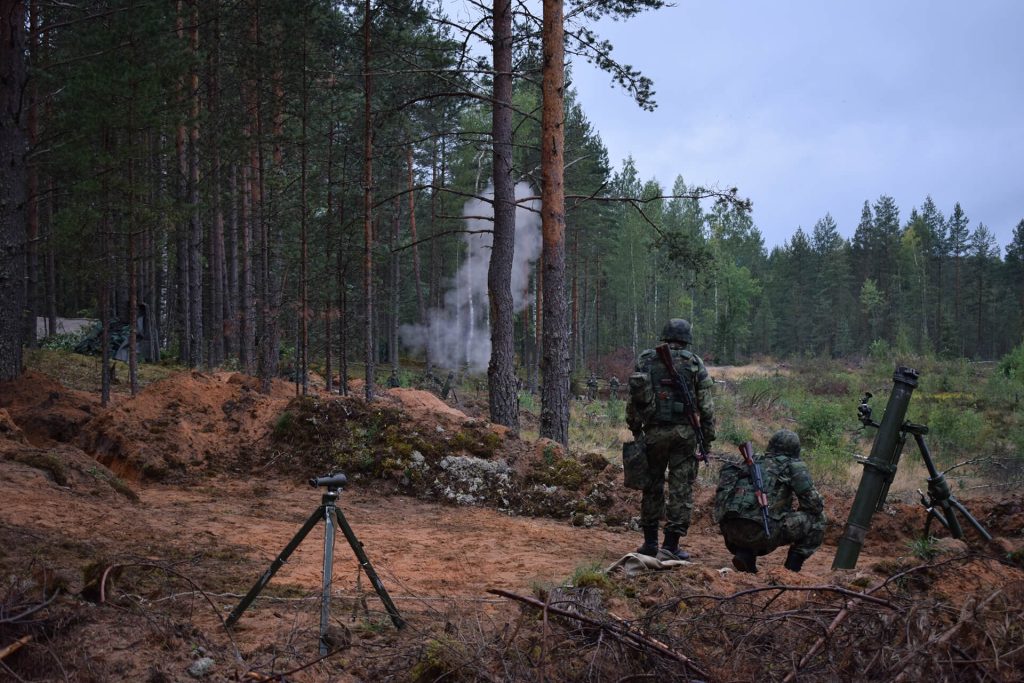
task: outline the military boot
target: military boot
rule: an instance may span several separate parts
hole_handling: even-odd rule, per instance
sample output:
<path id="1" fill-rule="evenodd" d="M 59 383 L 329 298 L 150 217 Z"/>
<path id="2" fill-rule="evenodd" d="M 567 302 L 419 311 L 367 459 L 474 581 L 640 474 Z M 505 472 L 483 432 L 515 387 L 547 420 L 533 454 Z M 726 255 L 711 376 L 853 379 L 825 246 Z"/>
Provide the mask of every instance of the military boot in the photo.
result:
<path id="1" fill-rule="evenodd" d="M 672 556 L 668 559 L 683 560 L 688 560 L 690 556 L 687 552 L 679 548 L 679 544 L 680 534 L 666 531 L 664 537 L 664 541 L 662 545 L 661 552 Z"/>
<path id="2" fill-rule="evenodd" d="M 785 560 L 784 567 L 789 570 L 795 572 L 800 572 L 804 562 L 807 558 L 803 556 L 796 554 L 794 550 L 790 549 Z"/>
<path id="3" fill-rule="evenodd" d="M 658 526 L 643 526 L 644 537 L 644 541 L 643 545 L 636 549 L 636 553 L 655 557 L 658 553 Z"/>
<path id="4" fill-rule="evenodd" d="M 732 560 L 733 565 L 738 571 L 748 573 L 757 573 L 756 560 L 756 556 L 752 550 L 744 548 L 736 551 Z"/>

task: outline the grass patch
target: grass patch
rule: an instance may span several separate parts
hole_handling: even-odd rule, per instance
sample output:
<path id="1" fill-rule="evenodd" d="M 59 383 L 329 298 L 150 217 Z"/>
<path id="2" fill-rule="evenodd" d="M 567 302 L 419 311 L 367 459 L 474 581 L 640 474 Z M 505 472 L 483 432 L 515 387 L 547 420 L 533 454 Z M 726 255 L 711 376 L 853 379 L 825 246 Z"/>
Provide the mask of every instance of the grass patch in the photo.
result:
<path id="1" fill-rule="evenodd" d="M 931 561 L 938 555 L 938 544 L 935 538 L 929 536 L 914 539 L 908 542 L 907 545 L 914 556 L 925 561 Z"/>
<path id="2" fill-rule="evenodd" d="M 98 356 L 84 355 L 61 349 L 39 348 L 41 349 L 25 349 L 25 364 L 27 368 L 48 375 L 68 388 L 85 391 L 99 391 L 102 384 L 102 359 Z M 139 363 L 137 367 L 139 387 L 143 387 L 183 371 L 184 367 L 173 365 Z M 128 364 L 120 361 L 113 361 L 115 381 L 110 388 L 114 393 L 130 393 L 130 388 Z"/>
<path id="3" fill-rule="evenodd" d="M 610 590 L 615 586 L 598 563 L 589 563 L 589 564 L 577 567 L 568 580 L 567 585 L 578 588 L 592 587 L 605 591 Z"/>

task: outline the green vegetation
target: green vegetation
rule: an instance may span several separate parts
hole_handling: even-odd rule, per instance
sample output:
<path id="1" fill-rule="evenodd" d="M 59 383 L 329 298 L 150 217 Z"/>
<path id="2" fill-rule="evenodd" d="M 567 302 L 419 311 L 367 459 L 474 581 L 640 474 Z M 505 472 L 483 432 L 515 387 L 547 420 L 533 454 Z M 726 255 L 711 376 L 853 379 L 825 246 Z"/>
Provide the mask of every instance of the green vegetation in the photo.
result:
<path id="1" fill-rule="evenodd" d="M 933 537 L 921 537 L 911 540 L 907 544 L 914 556 L 925 561 L 930 561 L 935 558 L 938 552 L 937 540 Z"/>
<path id="2" fill-rule="evenodd" d="M 592 587 L 605 591 L 610 590 L 614 587 L 614 583 L 605 573 L 601 565 L 597 563 L 588 563 L 588 564 L 577 567 L 567 582 L 569 586 L 580 588 Z"/>
<path id="3" fill-rule="evenodd" d="M 465 667 L 464 663 L 467 659 L 466 647 L 463 643 L 445 636 L 439 636 L 438 638 L 429 640 L 419 661 L 409 672 L 410 680 L 418 682 L 449 680 L 457 680 L 459 671 Z"/>
<path id="4" fill-rule="evenodd" d="M 63 348 L 25 349 L 25 367 L 46 374 L 68 388 L 86 391 L 98 391 L 101 383 L 101 357 L 78 354 Z M 165 378 L 183 370 L 180 366 L 169 364 L 155 364 L 139 363 L 138 374 L 140 388 Z M 130 389 L 128 379 L 128 365 L 120 361 L 111 361 L 114 368 L 114 381 L 111 390 L 117 393 L 127 393 Z"/>
<path id="5" fill-rule="evenodd" d="M 875 429 L 863 429 L 857 419 L 857 406 L 865 391 L 871 391 L 875 420 L 882 417 L 892 386 L 892 373 L 897 363 L 917 368 L 921 374 L 921 385 L 915 390 L 908 412 L 908 420 L 929 425 L 926 441 L 940 470 L 971 460 L 980 460 L 972 467 L 958 469 L 954 485 L 969 485 L 994 474 L 987 460 L 998 459 L 1001 469 L 1019 472 L 1024 466 L 1024 414 L 1019 405 L 1024 393 L 1024 345 L 996 364 L 907 355 L 867 360 L 856 366 L 840 360 L 801 359 L 787 363 L 784 368 L 725 382 L 719 376 L 715 391 L 718 439 L 712 444 L 712 453 L 735 457 L 735 445 L 750 440 L 760 452 L 773 432 L 781 427 L 795 430 L 802 438 L 805 460 L 818 482 L 853 488 L 862 473 L 853 456 L 869 454 Z M 570 443 L 574 449 L 594 451 L 615 463 L 620 459 L 620 443 L 627 438 L 623 401 L 574 402 L 570 418 Z M 927 476 L 911 443 L 900 471 L 911 473 L 915 486 Z M 892 490 L 899 492 L 899 481 Z"/>

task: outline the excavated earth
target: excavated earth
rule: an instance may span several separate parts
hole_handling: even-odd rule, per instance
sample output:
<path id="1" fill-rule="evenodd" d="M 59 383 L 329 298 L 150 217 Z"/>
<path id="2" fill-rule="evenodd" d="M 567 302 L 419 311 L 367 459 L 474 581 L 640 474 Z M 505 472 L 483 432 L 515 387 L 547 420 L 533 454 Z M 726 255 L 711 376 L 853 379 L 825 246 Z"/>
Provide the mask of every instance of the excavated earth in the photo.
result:
<path id="1" fill-rule="evenodd" d="M 180 373 L 103 407 L 95 394 L 66 388 L 43 374 L 30 373 L 0 387 L 0 680 L 165 681 L 210 680 L 486 680 L 543 679 L 551 658 L 542 637 L 525 656 L 533 669 L 498 669 L 482 652 L 513 641 L 522 623 L 520 606 L 487 591 L 495 588 L 526 596 L 544 594 L 584 569 L 606 567 L 636 546 L 638 494 L 621 487 L 621 469 L 592 454 L 567 454 L 553 442 L 529 442 L 420 390 L 394 389 L 369 406 L 359 399 L 320 395 L 296 398 L 293 386 L 280 382 L 264 395 L 253 379 L 233 373 Z M 783 550 L 763 559 L 759 575 L 736 574 L 710 516 L 713 471 L 700 475 L 693 526 L 686 542 L 694 565 L 627 580 L 610 599 L 615 612 L 628 617 L 685 587 L 720 596 L 768 585 L 864 587 L 914 563 L 909 543 L 921 532 L 921 508 L 897 504 L 876 515 L 857 570 L 833 572 L 830 566 L 850 501 L 849 494 L 826 490 L 829 527 L 825 545 L 797 575 L 781 568 Z M 332 656 L 316 662 L 324 525 L 319 522 L 231 630 L 222 621 L 317 509 L 325 489 L 310 488 L 307 479 L 338 470 L 350 477 L 337 503 L 408 627 L 394 629 L 348 542 L 339 534 L 333 553 Z M 931 580 L 927 599 L 958 603 L 992 585 L 1021 597 L 1024 573 L 1004 557 L 1019 557 L 1024 533 L 1024 502 L 1019 495 L 967 503 L 998 540 L 980 553 L 961 541 L 941 541 L 940 557 L 964 557 L 963 569 Z M 480 646 L 478 667 L 446 668 L 439 663 L 435 644 L 457 639 L 460 652 Z M 711 679 L 736 677 L 738 671 L 714 670 L 715 652 L 699 650 Z M 602 680 L 593 669 L 579 680 Z M 995 680 L 1013 680 L 989 666 Z"/>

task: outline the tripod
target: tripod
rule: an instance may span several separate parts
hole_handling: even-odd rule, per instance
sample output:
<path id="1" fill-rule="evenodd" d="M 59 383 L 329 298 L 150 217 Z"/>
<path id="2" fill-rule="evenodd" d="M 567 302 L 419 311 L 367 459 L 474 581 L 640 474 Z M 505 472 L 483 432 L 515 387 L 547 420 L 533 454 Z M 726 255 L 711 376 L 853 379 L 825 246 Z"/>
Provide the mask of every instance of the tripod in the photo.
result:
<path id="1" fill-rule="evenodd" d="M 341 529 L 359 562 L 384 605 L 396 628 L 401 629 L 405 624 L 371 564 L 362 547 L 341 511 L 335 503 L 348 478 L 343 474 L 337 473 L 328 476 L 310 479 L 309 484 L 314 487 L 326 487 L 321 503 L 292 539 L 226 619 L 225 624 L 229 628 L 235 624 L 244 612 L 317 523 L 320 519 L 326 523 L 325 533 L 321 603 L 319 653 L 325 656 L 329 650 L 325 637 L 329 623 L 329 608 L 332 578 L 333 550 L 336 523 Z"/>
<path id="2" fill-rule="evenodd" d="M 937 521 L 948 530 L 953 538 L 961 539 L 964 534 L 962 526 L 956 516 L 956 512 L 960 513 L 986 541 L 991 541 L 992 537 L 982 524 L 953 495 L 943 473 L 938 471 L 923 437 L 928 433 L 928 426 L 905 421 L 898 426 L 898 435 L 893 463 L 886 473 L 886 478 L 878 500 L 876 510 L 881 510 L 884 504 L 908 435 L 912 435 L 929 474 L 927 481 L 927 496 L 919 489 L 920 501 L 927 513 L 923 535 L 927 539 L 933 519 Z M 867 402 L 871 398 L 871 394 L 867 393 L 858 408 L 861 422 L 866 426 L 880 427 L 880 424 L 871 420 L 871 409 Z"/>

